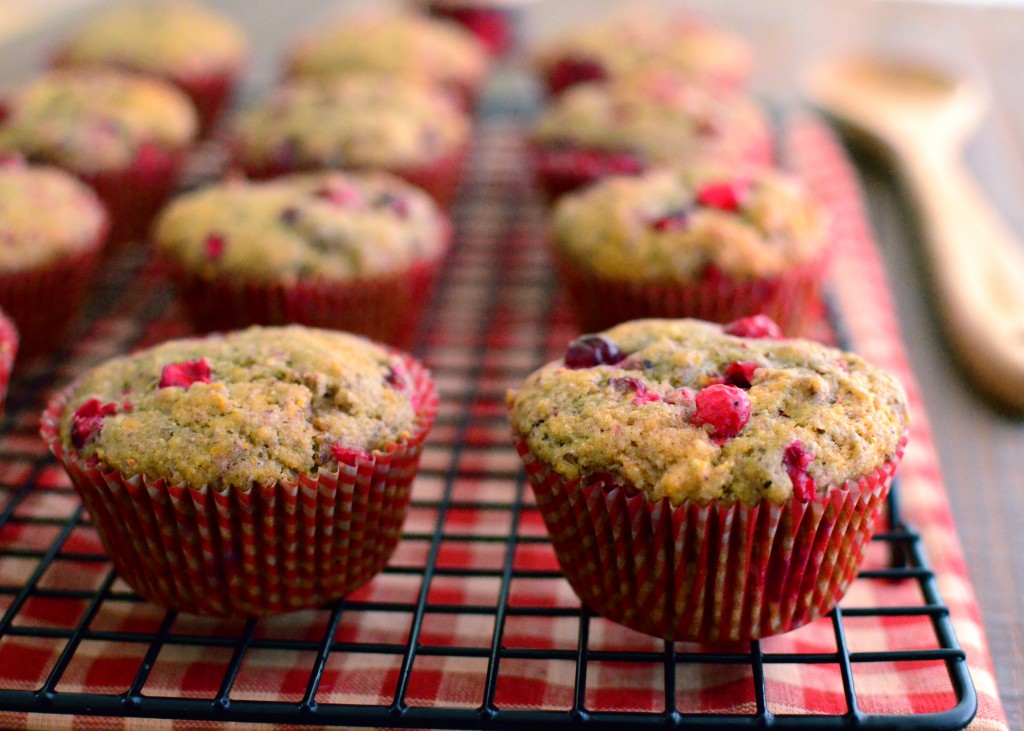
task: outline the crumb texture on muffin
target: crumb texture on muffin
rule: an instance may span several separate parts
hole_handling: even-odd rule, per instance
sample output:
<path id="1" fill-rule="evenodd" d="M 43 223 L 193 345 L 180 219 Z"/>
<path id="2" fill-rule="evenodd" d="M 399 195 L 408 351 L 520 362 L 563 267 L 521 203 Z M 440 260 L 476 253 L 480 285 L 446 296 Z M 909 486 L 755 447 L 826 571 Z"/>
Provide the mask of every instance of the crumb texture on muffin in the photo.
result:
<path id="1" fill-rule="evenodd" d="M 661 17 L 634 13 L 617 13 L 610 17 L 587 23 L 546 43 L 536 53 L 536 64 L 542 71 L 551 71 L 561 62 L 594 65 L 594 72 L 606 78 L 630 79 L 653 70 L 670 71 L 689 80 L 698 82 L 741 81 L 748 75 L 752 66 L 752 52 L 741 39 L 720 29 L 686 16 Z"/>
<path id="2" fill-rule="evenodd" d="M 216 184 L 177 198 L 163 213 L 154 228 L 156 248 L 187 270 L 208 277 L 238 275 L 247 281 L 284 282 L 315 278 L 338 280 L 372 276 L 406 270 L 418 261 L 437 259 L 447 243 L 447 222 L 427 194 L 396 177 L 382 173 L 356 174 L 328 172 L 287 176 L 264 182 L 233 181 Z"/>
<path id="3" fill-rule="evenodd" d="M 682 83 L 678 78 L 657 72 L 632 81 L 594 82 L 578 84 L 559 96 L 542 114 L 533 129 L 534 140 L 543 147 L 563 147 L 626 152 L 636 155 L 646 164 L 669 164 L 723 162 L 744 162 L 770 148 L 770 131 L 763 113 L 753 99 L 740 95 L 721 95 L 700 87 Z"/>
<path id="4" fill-rule="evenodd" d="M 49 162 L 82 173 L 129 167 L 142 146 L 151 143 L 166 149 L 175 149 L 188 145 L 196 135 L 197 119 L 193 106 L 184 94 L 169 84 L 153 78 L 128 75 L 112 71 L 91 69 L 53 72 L 42 76 L 18 90 L 7 101 L 7 114 L 0 126 L 0 151 L 19 152 L 32 161 Z"/>
<path id="5" fill-rule="evenodd" d="M 86 374 L 77 384 L 60 420 L 60 437 L 64 448 L 85 459 L 126 474 L 200 486 L 245 488 L 315 474 L 319 468 L 334 469 L 345 452 L 378 450 L 410 436 L 418 423 L 412 381 L 401 356 L 363 338 L 338 332 L 292 326 L 281 328 L 253 328 L 220 336 L 172 341 L 138 353 L 110 360 Z"/>
<path id="6" fill-rule="evenodd" d="M 675 171 L 659 170 L 640 176 L 609 177 L 586 189 L 561 198 L 553 216 L 553 244 L 560 253 L 585 270 L 606 278 L 621 280 L 696 281 L 706 274 L 710 265 L 733 279 L 761 278 L 779 274 L 796 265 L 809 263 L 820 257 L 827 243 L 827 217 L 797 179 L 766 169 L 732 174 L 719 167 L 693 167 Z"/>
<path id="7" fill-rule="evenodd" d="M 235 145 L 244 163 L 295 169 L 315 167 L 359 168 L 372 167 L 413 167 L 427 165 L 461 149 L 469 139 L 469 124 L 451 97 L 437 88 L 413 81 L 368 75 L 352 75 L 323 84 L 297 82 L 283 86 L 266 102 L 243 113 L 235 127 Z"/>
<path id="8" fill-rule="evenodd" d="M 854 355 L 810 341 L 732 336 L 720 326 L 693 320 L 641 320 L 620 325 L 601 333 L 602 347 L 585 344 L 570 349 L 568 360 L 553 361 L 532 374 L 519 391 L 508 394 L 513 425 L 535 455 L 568 480 L 606 475 L 633 485 L 655 500 L 666 497 L 676 506 L 688 500 L 703 504 L 716 500 L 757 505 L 762 499 L 779 506 L 795 496 L 805 499 L 874 471 L 895 455 L 908 423 L 906 396 L 896 380 Z"/>
<path id="9" fill-rule="evenodd" d="M 288 65 L 290 73 L 297 77 L 324 79 L 365 72 L 410 77 L 474 88 L 486 74 L 488 63 L 486 51 L 474 35 L 456 23 L 410 13 L 371 12 L 339 21 L 300 41 L 289 55 Z"/>
<path id="10" fill-rule="evenodd" d="M 46 264 L 59 258 L 72 255 L 96 245 L 103 232 L 107 217 L 101 204 L 91 189 L 66 172 L 53 167 L 24 165 L 16 162 L 0 165 L 0 272 L 14 272 Z"/>
<path id="11" fill-rule="evenodd" d="M 124 3 L 96 14 L 68 42 L 62 50 L 61 61 L 73 65 L 109 64 L 175 78 L 236 70 L 243 63 L 247 45 L 240 30 L 226 17 L 192 3 L 163 1 L 134 4 Z"/>

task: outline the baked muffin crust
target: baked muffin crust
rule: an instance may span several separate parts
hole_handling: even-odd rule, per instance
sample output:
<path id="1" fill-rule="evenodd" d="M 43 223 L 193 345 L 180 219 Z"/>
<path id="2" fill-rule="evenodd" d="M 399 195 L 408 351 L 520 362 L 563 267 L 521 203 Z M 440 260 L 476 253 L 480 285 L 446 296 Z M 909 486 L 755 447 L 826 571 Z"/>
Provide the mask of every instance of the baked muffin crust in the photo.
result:
<path id="1" fill-rule="evenodd" d="M 610 177 L 560 199 L 553 214 L 553 243 L 558 252 L 586 271 L 614 280 L 696 281 L 705 275 L 710 265 L 733 279 L 765 278 L 820 258 L 827 243 L 827 218 L 798 180 L 777 172 L 761 170 L 737 173 L 712 167 L 660 170 L 637 176 Z"/>
<path id="2" fill-rule="evenodd" d="M 7 99 L 7 115 L 0 126 L 0 151 L 19 152 L 32 161 L 52 163 L 79 173 L 88 173 L 128 167 L 143 146 L 152 143 L 164 149 L 175 149 L 188 145 L 197 133 L 196 113 L 187 97 L 170 84 L 151 78 L 97 69 L 51 71 L 26 85 Z"/>
<path id="3" fill-rule="evenodd" d="M 653 499 L 668 498 L 672 504 L 740 501 L 751 506 L 765 500 L 778 506 L 797 496 L 804 499 L 872 472 L 894 456 L 908 425 L 906 396 L 897 381 L 855 355 L 809 341 L 730 336 L 722 326 L 694 320 L 643 320 L 621 324 L 601 334 L 619 353 L 595 366 L 567 367 L 564 360 L 551 362 L 531 375 L 521 389 L 508 395 L 513 429 L 527 440 L 531 452 L 568 480 L 605 474 L 627 482 Z M 721 426 L 736 427 L 702 413 L 703 393 L 713 390 L 747 402 L 748 414 L 734 434 L 722 433 Z"/>
<path id="4" fill-rule="evenodd" d="M 354 174 L 327 172 L 279 177 L 265 182 L 233 181 L 215 184 L 179 197 L 164 210 L 153 231 L 157 249 L 187 270 L 208 277 L 237 275 L 248 281 L 292 283 L 300 279 L 344 280 L 403 271 L 419 261 L 436 259 L 443 252 L 448 236 L 446 219 L 426 193 L 387 173 Z"/>
<path id="5" fill-rule="evenodd" d="M 242 488 L 315 474 L 319 468 L 336 469 L 339 458 L 346 450 L 371 451 L 409 437 L 415 429 L 417 405 L 413 403 L 412 383 L 401 356 L 363 338 L 339 332 L 293 326 L 280 328 L 253 328 L 220 336 L 171 341 L 132 355 L 112 359 L 86 374 L 78 383 L 60 420 L 60 436 L 66 450 L 130 477 L 139 474 L 176 483 Z"/>

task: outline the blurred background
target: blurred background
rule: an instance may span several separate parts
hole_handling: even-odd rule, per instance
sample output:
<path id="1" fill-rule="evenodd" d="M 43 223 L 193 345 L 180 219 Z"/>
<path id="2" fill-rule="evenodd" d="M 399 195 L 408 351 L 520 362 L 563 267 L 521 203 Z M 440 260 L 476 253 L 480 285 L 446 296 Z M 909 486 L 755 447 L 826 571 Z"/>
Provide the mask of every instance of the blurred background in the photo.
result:
<path id="1" fill-rule="evenodd" d="M 666 2 L 629 4 L 630 11 L 645 12 L 649 8 L 685 7 L 739 32 L 751 43 L 758 59 L 753 88 L 773 103 L 785 106 L 801 105 L 800 80 L 814 59 L 852 49 L 911 57 L 984 81 L 991 91 L 991 107 L 967 149 L 968 165 L 1019 239 L 1024 239 L 1024 91 L 1024 2 L 902 2 L 871 0 L 690 0 L 684 3 Z M 991 557 L 1024 550 L 1024 425 L 1018 420 L 1002 415 L 974 393 L 948 355 L 935 317 L 912 216 L 892 171 L 870 159 L 859 158 L 876 233 L 886 260 L 908 349 L 928 408 L 942 466 L 996 664 L 1000 688 L 1012 729 L 1024 726 L 1024 601 L 1024 564 L 1016 561 L 1016 571 L 994 570 Z M 254 98 L 274 83 L 284 47 L 298 34 L 331 16 L 365 7 L 370 3 L 315 0 L 209 0 L 206 4 L 226 11 L 242 25 L 255 52 L 249 62 L 242 102 Z M 40 69 L 50 48 L 82 17 L 107 2 L 103 0 L 0 1 L 0 90 L 27 78 Z M 627 4 L 610 0 L 552 0 L 514 4 L 520 57 L 514 55 L 497 74 L 484 99 L 495 105 L 510 94 L 537 94 L 521 67 L 523 48 L 575 22 Z"/>

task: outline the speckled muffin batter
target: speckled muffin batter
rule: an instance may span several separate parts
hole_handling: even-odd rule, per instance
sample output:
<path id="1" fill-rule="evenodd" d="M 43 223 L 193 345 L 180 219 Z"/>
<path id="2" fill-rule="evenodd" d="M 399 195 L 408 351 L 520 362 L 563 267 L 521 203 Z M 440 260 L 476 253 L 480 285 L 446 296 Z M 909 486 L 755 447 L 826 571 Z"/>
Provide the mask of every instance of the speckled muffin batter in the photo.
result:
<path id="1" fill-rule="evenodd" d="M 48 166 L 27 166 L 18 161 L 7 161 L 0 165 L 0 272 L 7 273 L 31 269 L 99 245 L 108 219 L 103 207 L 91 189 L 66 172 Z"/>
<path id="2" fill-rule="evenodd" d="M 820 258 L 827 244 L 827 216 L 798 181 L 777 171 L 753 170 L 747 173 L 729 173 L 717 168 L 690 168 L 678 171 L 660 170 L 640 176 L 607 177 L 593 186 L 560 199 L 553 216 L 553 243 L 557 250 L 576 265 L 602 277 L 623 280 L 693 281 L 701 278 L 712 265 L 732 279 L 765 278 Z"/>
<path id="3" fill-rule="evenodd" d="M 721 96 L 661 74 L 627 82 L 588 83 L 576 85 L 557 98 L 540 117 L 533 130 L 533 139 L 544 148 L 576 148 L 633 153 L 646 165 L 744 162 L 752 154 L 771 149 L 770 129 L 760 109 L 750 98 L 738 95 Z"/>
<path id="4" fill-rule="evenodd" d="M 536 54 L 536 65 L 543 73 L 550 73 L 559 63 L 568 62 L 581 67 L 587 66 L 594 77 L 629 80 L 652 70 L 668 71 L 685 79 L 696 82 L 743 81 L 752 68 L 752 53 L 742 40 L 719 29 L 687 17 L 661 17 L 632 13 L 620 14 L 583 25 L 547 43 Z"/>
<path id="5" fill-rule="evenodd" d="M 906 396 L 897 381 L 856 356 L 810 341 L 777 339 L 777 330 L 767 318 L 756 317 L 721 326 L 694 320 L 644 320 L 625 323 L 596 336 L 585 336 L 571 346 L 564 359 L 550 363 L 531 375 L 520 390 L 509 395 L 513 428 L 525 438 L 533 454 L 567 479 L 605 475 L 627 481 L 656 501 L 666 496 L 675 506 L 689 500 L 704 504 L 716 500 L 754 505 L 763 500 L 779 505 L 793 498 L 807 500 L 833 486 L 865 476 L 894 456 L 908 423 Z"/>
<path id="6" fill-rule="evenodd" d="M 194 485 L 246 487 L 315 474 L 319 468 L 333 469 L 346 451 L 382 449 L 411 435 L 417 423 L 410 378 L 401 357 L 368 340 L 344 333 L 291 326 L 284 328 L 255 328 L 207 338 L 171 341 L 136 354 L 111 360 L 85 375 L 78 384 L 60 421 L 60 437 L 66 449 L 130 476 L 138 474 Z"/>
<path id="7" fill-rule="evenodd" d="M 61 53 L 61 61 L 71 65 L 88 65 L 109 64 L 169 77 L 177 78 L 235 70 L 242 64 L 246 51 L 245 41 L 239 29 L 226 17 L 191 3 L 163 1 L 138 4 L 122 4 L 99 13 L 92 18 L 67 42 Z"/>
<path id="8" fill-rule="evenodd" d="M 424 192 L 384 172 L 364 175 L 329 172 L 281 177 L 268 182 L 233 181 L 217 184 L 180 197 L 164 210 L 155 227 L 154 239 L 158 250 L 189 271 L 208 277 L 238 276 L 248 281 L 287 283 L 310 278 L 345 280 L 406 270 L 416 262 L 438 258 L 446 245 L 448 224 L 434 202 Z"/>
<path id="9" fill-rule="evenodd" d="M 390 74 L 421 79 L 449 86 L 471 89 L 480 83 L 487 71 L 488 61 L 486 51 L 474 35 L 455 23 L 413 14 L 370 13 L 342 20 L 299 42 L 288 57 L 289 72 L 295 77 L 325 79 L 356 73 Z"/>
<path id="10" fill-rule="evenodd" d="M 456 152 L 468 142 L 469 123 L 450 97 L 434 87 L 397 78 L 360 75 L 342 78 L 325 85 L 298 82 L 284 86 L 265 103 L 243 113 L 235 128 L 235 143 L 239 156 L 248 164 L 279 166 L 292 169 L 331 167 L 347 168 L 424 166 Z"/>
<path id="11" fill-rule="evenodd" d="M 103 70 L 56 71 L 41 76 L 6 99 L 7 114 L 0 126 L 0 151 L 15 151 L 34 161 L 47 162 L 82 173 L 121 169 L 131 164 L 140 148 L 150 142 L 164 149 L 176 149 L 190 144 L 197 131 L 196 115 L 188 98 L 174 87 L 156 79 Z"/>

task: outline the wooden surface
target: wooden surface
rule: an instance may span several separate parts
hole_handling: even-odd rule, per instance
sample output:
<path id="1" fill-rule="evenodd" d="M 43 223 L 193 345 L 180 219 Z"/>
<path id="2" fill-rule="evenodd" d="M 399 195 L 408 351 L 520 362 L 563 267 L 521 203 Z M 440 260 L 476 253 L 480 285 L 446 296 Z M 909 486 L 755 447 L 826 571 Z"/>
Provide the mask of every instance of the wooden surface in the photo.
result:
<path id="1" fill-rule="evenodd" d="M 993 654 L 1000 689 L 1011 728 L 1024 728 L 1024 530 L 1024 422 L 1001 415 L 977 395 L 951 360 L 935 316 L 935 304 L 928 287 L 913 217 L 891 171 L 865 160 L 864 179 L 876 231 L 887 262 L 908 349 L 928 407 L 943 470 Z M 993 88 L 993 105 L 967 150 L 969 167 L 1020 239 L 1024 238 L 1024 71 L 1024 9 L 844 0 L 693 0 L 686 5 L 736 28 L 751 40 L 761 59 L 755 87 L 767 97 L 782 103 L 797 103 L 797 77 L 810 61 L 827 53 L 861 48 L 890 50 L 932 59 L 985 76 Z M 337 7 L 325 1 L 218 0 L 245 25 L 255 50 L 249 80 L 250 90 L 264 88 L 276 77 L 276 61 L 284 43 L 302 28 L 312 27 Z M 0 57 L 0 86 L 30 75 L 45 51 L 76 18 L 69 12 L 58 22 L 6 44 Z M 603 0 L 548 0 L 524 12 L 521 23 L 524 37 L 541 37 L 580 17 L 597 15 L 601 9 L 624 4 Z M 521 84 L 520 77 L 505 73 L 497 83 Z"/>

